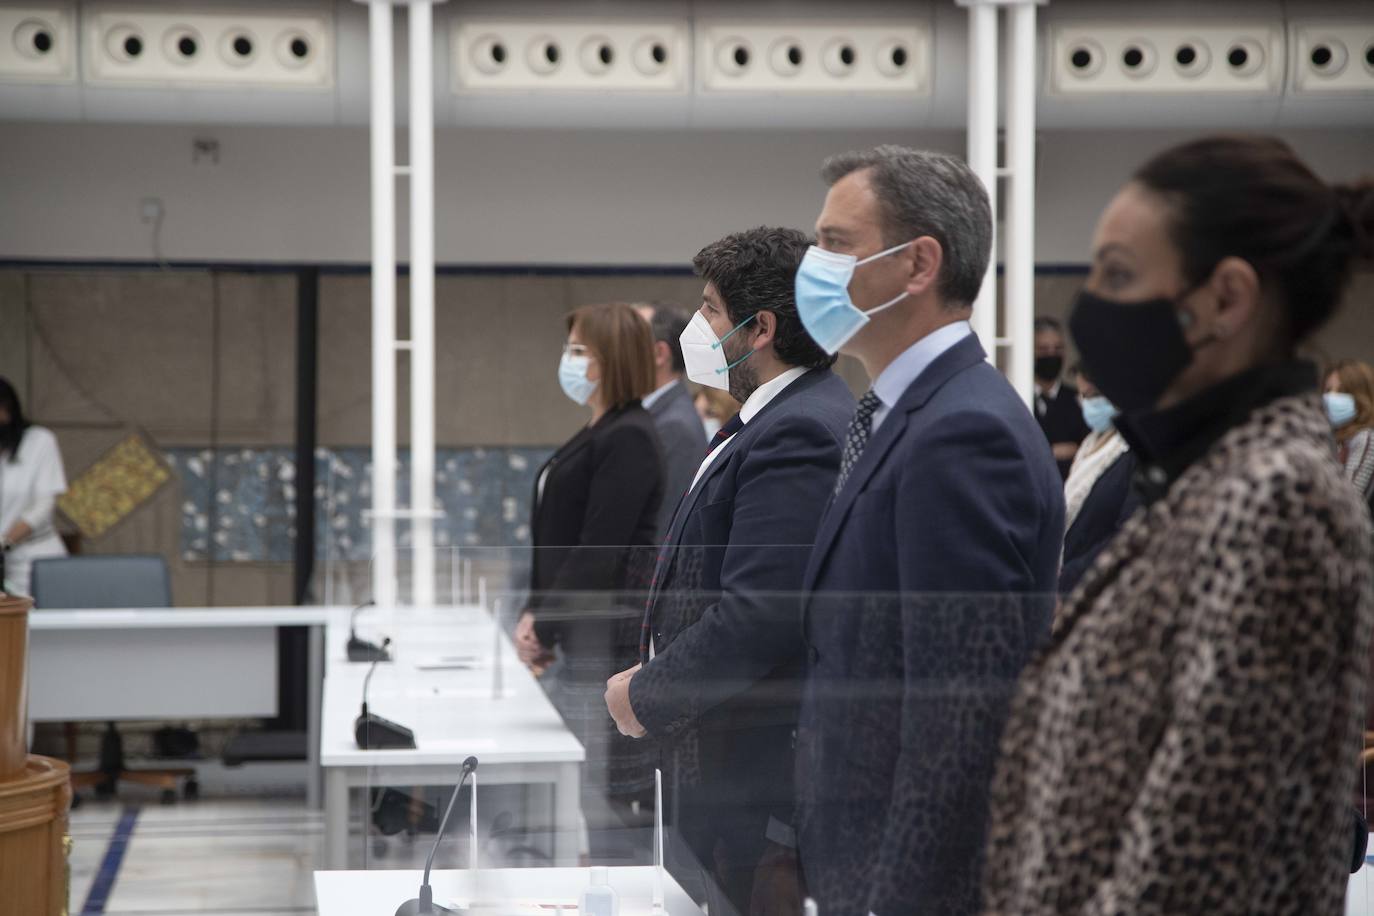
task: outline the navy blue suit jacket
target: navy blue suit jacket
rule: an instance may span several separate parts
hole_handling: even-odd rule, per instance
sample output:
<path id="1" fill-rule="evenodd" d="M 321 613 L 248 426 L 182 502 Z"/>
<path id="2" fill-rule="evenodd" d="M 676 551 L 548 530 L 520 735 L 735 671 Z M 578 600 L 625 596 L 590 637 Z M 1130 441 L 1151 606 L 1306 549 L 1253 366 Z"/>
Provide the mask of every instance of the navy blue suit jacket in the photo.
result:
<path id="1" fill-rule="evenodd" d="M 742 808 L 767 809 L 789 822 L 793 805 L 791 732 L 796 723 L 802 647 L 797 615 L 798 595 L 822 513 L 838 474 L 842 445 L 856 403 L 846 384 L 829 369 L 813 369 L 793 382 L 751 419 L 724 447 L 678 507 L 659 562 L 645 620 L 657 652 L 631 680 L 630 699 L 637 717 L 653 737 L 664 738 L 664 755 L 672 771 L 677 751 L 693 753 L 691 787 L 677 786 L 677 799 L 684 804 L 738 813 Z M 765 824 L 759 823 L 745 829 L 761 845 Z"/>
<path id="2" fill-rule="evenodd" d="M 824 518 L 805 578 L 804 632 L 809 653 L 798 737 L 799 842 L 806 878 L 822 912 L 833 916 L 977 913 L 990 783 L 1012 690 L 1021 668 L 1049 631 L 1064 528 L 1062 482 L 1048 444 L 1028 408 L 987 359 L 976 337 L 968 337 L 942 354 L 913 382 L 877 429 Z"/>

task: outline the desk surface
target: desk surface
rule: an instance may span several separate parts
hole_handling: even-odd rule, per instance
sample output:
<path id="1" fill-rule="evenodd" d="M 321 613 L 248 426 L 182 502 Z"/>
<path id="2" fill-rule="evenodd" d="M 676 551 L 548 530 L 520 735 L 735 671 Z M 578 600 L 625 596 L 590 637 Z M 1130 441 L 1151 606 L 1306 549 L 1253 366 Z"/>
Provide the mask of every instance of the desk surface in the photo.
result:
<path id="1" fill-rule="evenodd" d="M 35 610 L 29 614 L 29 628 L 35 631 L 110 629 L 155 629 L 304 626 L 323 625 L 335 619 L 346 621 L 349 609 L 345 607 L 264 606 L 260 607 L 203 607 Z"/>
<path id="2" fill-rule="evenodd" d="M 360 709 L 364 679 L 371 663 L 346 661 L 347 618 L 338 619 L 327 630 L 327 673 L 324 692 L 321 762 L 324 767 L 411 767 L 456 765 L 472 753 L 485 765 L 582 762 L 586 755 L 530 672 L 520 662 L 510 642 L 486 612 L 476 606 L 401 612 L 358 621 L 359 637 L 379 642 L 382 634 L 392 635 L 396 661 L 378 665 L 369 689 L 369 711 L 413 729 L 418 748 L 397 750 L 359 750 L 352 729 Z M 500 694 L 496 693 L 499 666 Z"/>
<path id="3" fill-rule="evenodd" d="M 478 901 L 504 905 L 490 911 L 510 914 L 533 908 L 511 906 L 525 902 L 566 903 L 576 907 L 583 889 L 590 884 L 589 868 L 516 868 L 496 869 L 433 871 L 430 876 L 436 904 L 451 906 L 455 901 L 465 903 L 471 899 L 473 874 L 477 874 Z M 375 871 L 315 871 L 315 886 L 319 916 L 351 916 L 361 913 L 393 913 L 400 904 L 416 896 L 423 873 L 417 870 L 383 870 Z M 651 911 L 655 869 L 647 866 L 609 868 L 609 884 L 617 891 L 623 916 L 647 916 Z M 662 874 L 665 909 L 668 916 L 701 916 L 701 911 L 666 871 Z"/>

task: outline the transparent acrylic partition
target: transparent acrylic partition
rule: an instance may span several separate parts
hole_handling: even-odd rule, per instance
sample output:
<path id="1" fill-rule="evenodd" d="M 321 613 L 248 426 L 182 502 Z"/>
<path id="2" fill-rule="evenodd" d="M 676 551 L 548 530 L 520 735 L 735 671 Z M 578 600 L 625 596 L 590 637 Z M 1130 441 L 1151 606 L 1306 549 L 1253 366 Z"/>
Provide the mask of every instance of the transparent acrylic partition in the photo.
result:
<path id="1" fill-rule="evenodd" d="M 929 807 L 950 810 L 951 857 L 978 860 L 1001 727 L 1021 668 L 1047 637 L 1056 599 L 1038 595 L 859 594 L 753 590 L 737 585 L 784 570 L 806 570 L 809 547 L 739 545 L 714 547 L 462 548 L 437 555 L 435 607 L 369 607 L 358 615 L 353 638 L 385 648 L 385 661 L 348 661 L 346 628 L 330 636 L 324 751 L 330 809 L 330 867 L 368 870 L 397 906 L 419 896 L 426 862 L 433 856 L 428 886 L 437 906 L 572 916 L 585 891 L 605 879 L 624 913 L 747 913 L 754 907 L 801 913 L 810 883 L 824 888 L 882 850 L 836 846 L 832 836 L 887 836 L 897 782 L 919 786 Z M 396 564 L 403 582 L 410 566 L 403 551 Z"/>

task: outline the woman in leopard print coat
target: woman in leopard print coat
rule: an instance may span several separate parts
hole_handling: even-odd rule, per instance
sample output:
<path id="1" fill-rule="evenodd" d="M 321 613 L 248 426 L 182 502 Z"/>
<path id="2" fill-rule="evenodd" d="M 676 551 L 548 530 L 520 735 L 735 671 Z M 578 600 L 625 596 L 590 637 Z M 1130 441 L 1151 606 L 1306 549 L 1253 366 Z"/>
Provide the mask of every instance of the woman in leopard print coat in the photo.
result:
<path id="1" fill-rule="evenodd" d="M 1363 722 L 1367 648 L 1374 625 L 1373 551 L 1367 514 L 1338 467 L 1311 366 L 1291 359 L 1295 347 L 1334 312 L 1353 257 L 1367 250 L 1374 206 L 1370 186 L 1330 189 L 1275 139 L 1231 137 L 1200 140 L 1159 154 L 1114 199 L 1098 226 L 1091 272 L 1070 324 L 1089 371 L 1105 395 L 1125 411 L 1117 424 L 1138 457 L 1143 505 L 1060 609 L 1050 645 L 1024 672 L 1006 731 L 994 791 L 984 896 L 987 913 L 1020 916 L 1039 914 L 1333 914 L 1342 912 L 1350 855 L 1350 794 Z"/>

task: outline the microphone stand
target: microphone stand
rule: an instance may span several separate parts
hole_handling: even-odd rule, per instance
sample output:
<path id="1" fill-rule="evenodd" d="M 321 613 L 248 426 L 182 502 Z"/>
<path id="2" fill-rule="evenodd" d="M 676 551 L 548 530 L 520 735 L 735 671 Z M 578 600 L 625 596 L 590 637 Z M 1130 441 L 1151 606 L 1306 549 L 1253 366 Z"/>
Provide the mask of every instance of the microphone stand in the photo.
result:
<path id="1" fill-rule="evenodd" d="M 369 600 L 354 608 L 350 616 L 350 624 L 349 639 L 347 645 L 347 656 L 349 661 L 357 662 L 362 661 L 391 661 L 390 656 L 385 647 L 359 638 L 356 633 L 356 618 L 363 609 L 375 606 L 375 601 Z"/>
<path id="2" fill-rule="evenodd" d="M 355 741 L 359 749 L 412 749 L 416 747 L 413 731 L 405 726 L 369 712 L 367 701 L 371 678 L 375 671 L 380 658 L 374 660 L 364 680 L 362 695 L 361 713 L 355 721 L 354 729 Z M 384 651 L 391 641 L 387 637 L 380 648 Z"/>
<path id="3" fill-rule="evenodd" d="M 396 916 L 456 916 L 460 911 L 450 909 L 433 903 L 433 893 L 429 882 L 432 864 L 445 832 L 463 785 L 479 765 L 476 756 L 470 756 L 463 762 L 461 775 L 439 826 L 435 841 L 427 859 L 419 892 L 419 896 L 403 903 L 396 911 Z"/>

